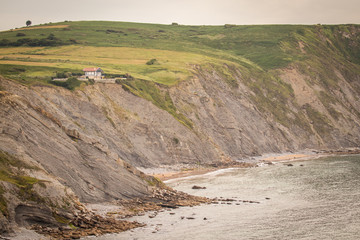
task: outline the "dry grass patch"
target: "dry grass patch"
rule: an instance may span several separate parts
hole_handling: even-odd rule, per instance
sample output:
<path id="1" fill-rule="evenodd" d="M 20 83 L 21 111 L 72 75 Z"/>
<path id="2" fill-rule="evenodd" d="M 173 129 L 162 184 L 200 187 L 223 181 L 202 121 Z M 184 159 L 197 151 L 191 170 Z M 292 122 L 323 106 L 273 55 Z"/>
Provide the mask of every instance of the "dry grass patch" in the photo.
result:
<path id="1" fill-rule="evenodd" d="M 37 52 L 35 51 L 45 48 L 43 47 L 11 47 L 9 48 L 0 48 L 0 55 L 17 54 L 24 53 Z"/>
<path id="2" fill-rule="evenodd" d="M 8 60 L 0 60 L 0 64 L 9 65 L 17 65 L 34 66 L 54 66 L 57 64 L 55 63 L 39 62 L 28 62 L 24 61 Z"/>

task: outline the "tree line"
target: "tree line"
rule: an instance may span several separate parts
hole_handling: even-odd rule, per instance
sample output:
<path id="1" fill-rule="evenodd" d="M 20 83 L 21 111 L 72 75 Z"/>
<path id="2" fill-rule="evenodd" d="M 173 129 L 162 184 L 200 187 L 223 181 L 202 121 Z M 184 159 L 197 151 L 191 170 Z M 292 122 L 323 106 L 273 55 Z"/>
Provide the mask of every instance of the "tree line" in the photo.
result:
<path id="1" fill-rule="evenodd" d="M 76 40 L 72 39 L 67 40 L 69 41 L 64 41 L 56 37 L 55 36 L 54 34 L 50 34 L 48 37 L 39 39 L 35 38 L 22 38 L 15 41 L 12 41 L 8 39 L 3 39 L 0 41 L 0 45 L 1 47 L 12 46 L 29 46 L 33 47 L 44 46 L 58 46 L 62 45 L 77 44 Z"/>

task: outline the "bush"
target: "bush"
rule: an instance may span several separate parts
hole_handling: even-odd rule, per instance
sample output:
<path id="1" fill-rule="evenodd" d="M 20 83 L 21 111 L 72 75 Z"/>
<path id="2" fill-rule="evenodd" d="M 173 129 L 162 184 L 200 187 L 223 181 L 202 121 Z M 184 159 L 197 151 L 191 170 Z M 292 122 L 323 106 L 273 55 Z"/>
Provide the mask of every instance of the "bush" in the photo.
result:
<path id="1" fill-rule="evenodd" d="M 71 77 L 65 82 L 67 85 L 67 87 L 66 88 L 70 90 L 74 90 L 77 87 L 81 85 L 81 81 L 77 80 L 77 78 L 75 77 Z"/>
<path id="2" fill-rule="evenodd" d="M 127 92 L 132 93 L 132 92 L 128 86 L 124 84 L 122 84 L 122 89 Z"/>
<path id="3" fill-rule="evenodd" d="M 126 78 L 126 75 L 124 74 L 112 74 L 110 73 L 106 75 L 108 78 Z"/>
<path id="4" fill-rule="evenodd" d="M 10 41 L 7 39 L 2 39 L 0 42 L 0 46 L 9 46 L 11 42 L 12 41 Z"/>
<path id="5" fill-rule="evenodd" d="M 70 38 L 69 41 L 71 44 L 77 44 L 78 43 L 76 39 Z"/>
<path id="6" fill-rule="evenodd" d="M 303 29 L 298 29 L 297 32 L 298 34 L 304 36 L 305 34 L 305 30 Z"/>
<path id="7" fill-rule="evenodd" d="M 158 59 L 152 59 L 147 62 L 145 63 L 148 65 L 158 65 L 159 64 L 157 60 Z"/>
<path id="8" fill-rule="evenodd" d="M 95 84 L 95 80 L 93 79 L 88 79 L 88 83 L 89 81 L 90 85 L 94 85 Z"/>
<path id="9" fill-rule="evenodd" d="M 176 144 L 176 145 L 180 143 L 178 142 L 180 142 L 178 138 L 175 137 L 171 140 L 173 140 L 174 144 Z"/>
<path id="10" fill-rule="evenodd" d="M 18 33 L 17 32 L 16 37 L 22 37 L 27 35 L 24 33 Z"/>
<path id="11" fill-rule="evenodd" d="M 224 26 L 225 28 L 229 28 L 236 27 L 236 25 L 234 24 L 225 24 Z"/>
<path id="12" fill-rule="evenodd" d="M 54 34 L 50 33 L 52 34 L 48 34 L 50 35 L 46 38 L 49 40 L 57 40 L 57 39 Z"/>
<path id="13" fill-rule="evenodd" d="M 69 72 L 57 72 L 56 74 L 56 78 L 68 78 L 72 76 L 73 75 Z"/>
<path id="14" fill-rule="evenodd" d="M 26 69 L 22 67 L 14 66 L 13 67 L 9 67 L 8 69 L 8 73 L 9 72 L 13 74 L 18 74 L 26 72 Z"/>
<path id="15" fill-rule="evenodd" d="M 107 29 L 106 32 L 107 34 L 114 33 L 125 33 L 122 31 L 115 30 L 109 29 Z"/>
<path id="16" fill-rule="evenodd" d="M 81 81 L 77 80 L 77 78 L 75 77 L 71 77 L 67 79 L 68 80 L 64 82 L 54 81 L 51 82 L 52 84 L 66 88 L 70 90 L 74 90 L 77 87 L 81 85 Z"/>
<path id="17" fill-rule="evenodd" d="M 42 46 L 57 46 L 64 45 L 73 44 L 74 42 L 70 40 L 68 42 L 63 41 L 60 39 L 56 38 L 54 34 L 50 34 L 47 38 L 38 39 L 34 38 L 34 39 L 29 38 L 25 38 L 17 39 L 19 40 L 13 42 L 8 40 L 9 39 L 4 39 L 1 41 L 0 42 L 0 46 L 29 46 L 33 47 Z"/>

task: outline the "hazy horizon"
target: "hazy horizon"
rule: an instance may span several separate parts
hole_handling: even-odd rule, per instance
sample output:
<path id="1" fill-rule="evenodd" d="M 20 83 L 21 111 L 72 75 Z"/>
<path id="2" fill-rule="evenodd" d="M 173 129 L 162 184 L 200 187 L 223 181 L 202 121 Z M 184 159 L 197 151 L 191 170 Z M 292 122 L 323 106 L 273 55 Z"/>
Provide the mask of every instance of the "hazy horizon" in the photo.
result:
<path id="1" fill-rule="evenodd" d="M 246 25 L 269 24 L 302 24 L 306 25 L 319 24 L 360 24 L 360 16 L 358 12 L 360 8 L 360 0 L 298 0 L 294 1 L 288 0 L 177 0 L 155 0 L 151 1 L 135 0 L 81 0 L 73 1 L 67 0 L 57 1 L 35 0 L 31 1 L 17 0 L 2 0 L 0 12 L 0 31 L 7 30 L 25 26 L 26 20 L 31 20 L 33 25 L 51 22 L 74 21 L 92 21 L 90 20 L 169 24 L 173 22 L 186 25 L 216 25 L 231 24 Z"/>

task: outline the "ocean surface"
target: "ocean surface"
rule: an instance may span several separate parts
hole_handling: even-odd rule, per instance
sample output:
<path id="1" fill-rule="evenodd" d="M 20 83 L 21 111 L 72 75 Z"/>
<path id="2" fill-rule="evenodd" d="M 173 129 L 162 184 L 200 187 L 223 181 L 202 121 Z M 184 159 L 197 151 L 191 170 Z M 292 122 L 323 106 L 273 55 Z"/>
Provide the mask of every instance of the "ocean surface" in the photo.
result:
<path id="1" fill-rule="evenodd" d="M 236 201 L 192 207 L 184 207 L 169 211 L 160 212 L 155 218 L 148 218 L 149 214 L 141 217 L 134 217 L 130 219 L 146 223 L 146 227 L 136 229 L 122 233 L 90 238 L 86 239 L 154 239 L 158 240 L 185 239 L 197 240 L 202 239 L 258 239 L 265 240 L 284 239 L 329 240 L 360 239 L 360 155 L 330 157 L 312 160 L 290 162 L 294 166 L 287 166 L 287 163 L 277 163 L 273 165 L 244 169 L 227 169 L 188 178 L 170 180 L 166 183 L 174 188 L 191 194 L 213 198 L 230 198 Z M 192 189 L 193 184 L 207 188 L 198 190 Z M 253 201 L 253 203 L 243 201 Z"/>

